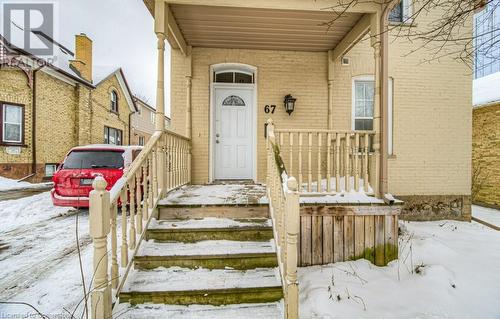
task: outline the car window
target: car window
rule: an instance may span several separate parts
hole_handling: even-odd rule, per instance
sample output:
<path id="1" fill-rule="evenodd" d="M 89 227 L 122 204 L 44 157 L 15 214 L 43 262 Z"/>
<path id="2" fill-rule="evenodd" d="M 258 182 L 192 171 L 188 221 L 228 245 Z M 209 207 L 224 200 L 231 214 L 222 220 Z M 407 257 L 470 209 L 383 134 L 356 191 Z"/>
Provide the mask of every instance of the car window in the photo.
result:
<path id="1" fill-rule="evenodd" d="M 103 168 L 115 168 L 113 169 L 123 168 L 124 164 L 123 151 L 95 150 L 80 150 L 78 151 L 72 151 L 67 157 L 63 164 L 63 169 L 80 169 Z"/>

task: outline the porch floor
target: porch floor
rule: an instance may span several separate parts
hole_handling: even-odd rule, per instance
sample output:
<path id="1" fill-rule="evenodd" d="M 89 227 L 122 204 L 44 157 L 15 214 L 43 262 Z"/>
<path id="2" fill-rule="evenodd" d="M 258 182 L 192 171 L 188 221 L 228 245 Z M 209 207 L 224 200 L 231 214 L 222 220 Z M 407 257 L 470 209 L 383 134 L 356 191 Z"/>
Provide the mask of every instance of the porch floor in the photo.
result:
<path id="1" fill-rule="evenodd" d="M 180 205 L 185 206 L 208 205 L 250 205 L 267 204 L 266 187 L 259 184 L 243 183 L 235 183 L 229 182 L 227 183 L 221 183 L 206 185 L 186 185 L 168 194 L 166 198 L 162 199 L 158 204 L 162 206 L 176 206 Z"/>
<path id="2" fill-rule="evenodd" d="M 240 206 L 267 205 L 268 201 L 266 194 L 266 186 L 261 184 L 256 184 L 244 182 L 220 182 L 215 184 L 199 185 L 186 185 L 170 193 L 163 199 L 159 203 L 160 206 L 201 206 L 212 205 L 219 206 L 226 205 L 231 206 L 235 205 Z M 375 197 L 366 195 L 361 192 L 344 192 L 337 194 L 315 193 L 304 192 L 300 194 L 300 201 L 301 205 L 323 205 L 327 204 L 346 205 L 385 205 L 384 201 Z M 394 204 L 401 204 L 404 203 L 396 199 Z"/>

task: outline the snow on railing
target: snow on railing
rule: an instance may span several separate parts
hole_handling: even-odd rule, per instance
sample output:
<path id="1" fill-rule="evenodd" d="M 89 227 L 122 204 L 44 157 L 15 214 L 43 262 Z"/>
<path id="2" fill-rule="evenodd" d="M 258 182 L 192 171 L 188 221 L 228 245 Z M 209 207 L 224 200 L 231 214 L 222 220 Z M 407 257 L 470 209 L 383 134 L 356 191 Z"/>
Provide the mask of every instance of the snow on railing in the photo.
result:
<path id="1" fill-rule="evenodd" d="M 371 185 L 377 186 L 375 174 L 378 156 L 374 156 L 371 145 L 375 131 L 351 131 L 308 129 L 275 129 L 277 143 L 283 155 L 283 160 L 289 174 L 294 174 L 298 177 L 299 191 L 303 194 L 309 193 L 334 194 L 342 192 L 357 192 L 372 195 L 374 192 Z"/>
<path id="2" fill-rule="evenodd" d="M 298 280 L 297 276 L 298 246 L 299 227 L 300 223 L 299 216 L 300 212 L 298 186 L 296 179 L 288 176 L 276 140 L 273 121 L 269 119 L 267 123 L 267 189 L 271 216 L 273 223 L 274 238 L 276 243 L 278 260 L 283 287 L 285 308 L 285 318 L 292 319 L 298 319 Z"/>
<path id="3" fill-rule="evenodd" d="M 106 191 L 107 183 L 101 175 L 95 178 L 89 200 L 90 228 L 90 234 L 93 239 L 94 247 L 93 261 L 94 265 L 94 285 L 91 295 L 91 307 L 94 318 L 112 318 L 112 292 L 117 297 L 127 276 L 140 243 L 151 220 L 156 211 L 158 201 L 163 195 L 172 190 L 189 183 L 191 178 L 191 170 L 190 139 L 169 131 L 163 132 L 155 132 L 141 152 L 121 178 L 115 184 L 110 191 Z M 120 264 L 118 264 L 118 234 L 117 223 L 119 217 L 121 222 L 120 251 Z M 108 253 L 111 253 L 111 263 L 108 262 Z M 108 236 L 111 248 L 108 252 Z"/>

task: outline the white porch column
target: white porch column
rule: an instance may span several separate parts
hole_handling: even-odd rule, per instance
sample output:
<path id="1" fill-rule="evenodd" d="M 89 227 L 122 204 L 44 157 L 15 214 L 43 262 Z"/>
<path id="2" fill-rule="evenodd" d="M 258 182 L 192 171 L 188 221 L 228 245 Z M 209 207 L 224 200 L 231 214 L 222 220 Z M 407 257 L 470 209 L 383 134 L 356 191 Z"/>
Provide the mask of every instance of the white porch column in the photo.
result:
<path id="1" fill-rule="evenodd" d="M 192 50 L 191 46 L 187 46 L 187 62 L 186 85 L 186 136 L 191 139 L 192 135 L 192 94 L 191 96 L 192 88 L 192 56 L 191 52 Z"/>
<path id="2" fill-rule="evenodd" d="M 327 116 L 328 123 L 327 127 L 330 131 L 333 127 L 333 92 L 334 70 L 334 61 L 333 50 L 329 50 L 328 53 L 328 66 L 327 64 L 328 70 L 328 118 Z"/>
<path id="3" fill-rule="evenodd" d="M 381 14 L 372 14 L 371 28 L 372 46 L 374 50 L 375 70 L 374 74 L 375 84 L 374 109 L 374 130 L 376 131 L 373 148 L 374 148 L 375 164 L 373 177 L 374 183 L 371 184 L 376 196 L 381 198 L 388 193 L 388 127 L 389 123 L 388 118 L 389 85 L 388 68 L 389 59 L 388 58 L 388 39 L 389 35 L 388 20 L 389 13 L 400 0 L 392 0 L 386 5 L 385 5 Z"/>
<path id="4" fill-rule="evenodd" d="M 380 81 L 381 59 L 380 53 L 381 47 L 379 29 L 372 26 L 371 32 L 372 40 L 371 44 L 374 50 L 374 99 L 373 122 L 373 130 L 376 132 L 373 141 L 373 145 L 374 157 L 371 162 L 371 177 L 370 184 L 374 191 L 376 197 L 380 198 L 380 174 L 381 170 L 380 167 L 381 163 L 380 159 L 382 139 L 381 138 L 382 129 L 381 124 L 381 88 Z"/>
<path id="5" fill-rule="evenodd" d="M 157 36 L 158 42 L 157 48 L 158 52 L 157 86 L 156 103 L 155 132 L 165 132 L 165 85 L 164 81 L 165 73 L 164 69 L 165 65 L 165 43 L 167 28 L 167 16 L 165 13 L 165 2 L 162 0 L 155 0 L 155 32 Z M 163 150 L 164 144 L 164 138 L 162 138 L 157 145 L 158 145 L 155 151 L 157 152 L 156 163 L 157 172 L 154 172 L 157 176 L 158 187 L 160 190 L 159 196 L 162 196 L 166 189 L 166 167 L 165 154 Z"/>

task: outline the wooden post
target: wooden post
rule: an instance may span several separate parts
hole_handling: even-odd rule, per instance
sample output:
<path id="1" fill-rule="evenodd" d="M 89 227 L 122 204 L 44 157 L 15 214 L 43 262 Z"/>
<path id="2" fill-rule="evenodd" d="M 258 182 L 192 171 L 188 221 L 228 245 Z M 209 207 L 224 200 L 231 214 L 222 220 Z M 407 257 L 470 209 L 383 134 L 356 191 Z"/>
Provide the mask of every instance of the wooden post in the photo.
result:
<path id="1" fill-rule="evenodd" d="M 135 249 L 136 245 L 136 234 L 135 213 L 135 182 L 133 178 L 130 183 L 128 185 L 129 193 L 128 195 L 130 199 L 129 207 L 130 215 L 130 222 L 129 237 L 130 249 Z"/>
<path id="2" fill-rule="evenodd" d="M 344 164 L 345 192 L 350 192 L 351 188 L 350 187 L 350 167 L 349 163 L 350 159 L 350 137 L 351 139 L 350 133 L 345 133 L 345 137 Z"/>
<path id="3" fill-rule="evenodd" d="M 298 135 L 298 179 L 298 183 L 299 191 L 302 191 L 302 184 L 303 180 L 302 165 L 303 165 L 302 160 L 302 145 L 303 147 L 302 140 L 302 132 L 299 132 Z"/>
<path id="4" fill-rule="evenodd" d="M 128 263 L 128 253 L 127 230 L 127 211 L 126 207 L 127 203 L 127 188 L 125 185 L 122 191 L 120 196 L 121 204 L 121 232 L 122 236 L 121 241 L 121 267 L 126 267 Z"/>
<path id="5" fill-rule="evenodd" d="M 330 132 L 328 132 L 327 135 L 327 166 L 326 171 L 327 169 L 326 176 L 327 187 L 326 190 L 327 192 L 331 192 L 331 141 L 332 137 Z"/>
<path id="6" fill-rule="evenodd" d="M 317 191 L 318 193 L 322 192 L 322 183 L 321 164 L 321 160 L 322 136 L 320 132 L 318 132 L 317 135 L 318 139 L 318 143 L 317 147 L 318 151 L 317 164 Z"/>
<path id="7" fill-rule="evenodd" d="M 359 162 L 358 158 L 359 144 L 359 134 L 355 133 L 354 137 L 355 139 L 354 143 L 353 156 L 353 160 L 354 180 L 354 187 L 355 191 L 359 192 L 360 191 L 359 186 Z"/>
<path id="8" fill-rule="evenodd" d="M 137 227 L 137 231 L 138 229 L 139 234 L 142 234 L 143 225 L 142 220 L 142 215 L 143 213 L 141 203 L 142 202 L 141 197 L 141 181 L 140 183 L 141 178 L 140 169 L 138 169 L 135 177 L 136 183 L 136 199 L 137 207 L 136 211 L 137 223 L 136 221 Z"/>
<path id="9" fill-rule="evenodd" d="M 118 280 L 119 274 L 118 269 L 117 246 L 117 204 L 116 202 L 112 205 L 111 212 L 111 219 L 110 217 L 111 223 L 111 282 L 113 290 L 118 288 Z"/>
<path id="10" fill-rule="evenodd" d="M 372 44 L 374 51 L 375 69 L 374 76 L 375 82 L 374 103 L 373 124 L 373 128 L 375 132 L 373 143 L 374 154 L 373 156 L 371 174 L 371 179 L 370 183 L 373 187 L 375 196 L 379 198 L 381 197 L 379 186 L 380 176 L 380 158 L 381 136 L 380 132 L 381 128 L 380 117 L 380 97 L 381 93 L 380 78 L 380 69 L 381 65 L 380 48 L 380 43 L 381 42 L 377 41 Z M 379 37 L 377 34 L 377 40 Z"/>
<path id="11" fill-rule="evenodd" d="M 335 170 L 336 188 L 336 192 L 339 193 L 341 192 L 340 181 L 340 134 L 336 132 L 335 149 Z"/>
<path id="12" fill-rule="evenodd" d="M 298 283 L 297 276 L 298 254 L 298 239 L 300 228 L 300 207 L 297 181 L 294 177 L 290 177 L 287 182 L 288 189 L 286 196 L 286 215 L 285 219 L 286 225 L 286 281 L 285 283 L 287 286 L 285 290 L 286 292 L 285 300 L 286 306 L 286 319 L 298 319 Z"/>
<path id="13" fill-rule="evenodd" d="M 106 319 L 112 317 L 112 310 L 111 287 L 109 282 L 108 271 L 107 235 L 110 233 L 110 194 L 106 189 L 107 183 L 102 176 L 97 176 L 93 182 L 93 189 L 90 193 L 89 202 L 89 232 L 93 242 L 94 289 L 91 293 L 91 311 L 93 319 Z"/>
<path id="14" fill-rule="evenodd" d="M 311 192 L 312 190 L 312 134 L 310 131 L 308 134 L 308 184 L 307 188 L 308 192 Z"/>
<path id="15" fill-rule="evenodd" d="M 366 194 L 369 190 L 368 160 L 369 152 L 369 134 L 366 133 L 364 136 L 363 149 L 363 185 L 364 191 Z"/>

